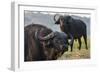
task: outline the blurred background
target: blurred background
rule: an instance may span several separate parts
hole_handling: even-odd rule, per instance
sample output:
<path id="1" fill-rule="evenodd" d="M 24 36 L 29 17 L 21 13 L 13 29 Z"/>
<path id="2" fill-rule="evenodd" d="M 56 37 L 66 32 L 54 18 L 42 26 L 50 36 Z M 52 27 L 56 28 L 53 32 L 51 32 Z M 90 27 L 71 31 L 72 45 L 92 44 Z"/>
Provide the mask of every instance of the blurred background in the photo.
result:
<path id="1" fill-rule="evenodd" d="M 24 11 L 24 22 L 25 26 L 29 25 L 33 23 L 37 24 L 41 24 L 47 26 L 47 27 L 52 29 L 53 31 L 57 31 L 61 32 L 59 25 L 55 25 L 54 22 L 55 24 L 54 19 L 54 15 L 57 13 L 43 12 L 29 11 Z M 90 14 L 86 15 L 88 14 L 70 14 L 73 18 L 78 19 L 79 19 L 85 22 L 87 27 L 87 35 L 90 36 Z M 60 15 L 67 15 L 67 11 L 66 13 L 60 13 Z"/>

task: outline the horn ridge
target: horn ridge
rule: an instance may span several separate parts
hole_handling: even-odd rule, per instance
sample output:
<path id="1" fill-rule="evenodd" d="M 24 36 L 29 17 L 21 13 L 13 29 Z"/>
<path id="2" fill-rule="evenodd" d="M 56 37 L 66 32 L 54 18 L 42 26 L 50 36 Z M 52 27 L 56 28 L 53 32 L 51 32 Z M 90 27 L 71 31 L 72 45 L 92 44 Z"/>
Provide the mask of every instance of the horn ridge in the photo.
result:
<path id="1" fill-rule="evenodd" d="M 45 36 L 44 37 L 40 35 L 38 36 L 39 40 L 44 41 L 49 40 L 49 39 L 54 37 L 54 33 L 52 31 L 51 33 Z"/>

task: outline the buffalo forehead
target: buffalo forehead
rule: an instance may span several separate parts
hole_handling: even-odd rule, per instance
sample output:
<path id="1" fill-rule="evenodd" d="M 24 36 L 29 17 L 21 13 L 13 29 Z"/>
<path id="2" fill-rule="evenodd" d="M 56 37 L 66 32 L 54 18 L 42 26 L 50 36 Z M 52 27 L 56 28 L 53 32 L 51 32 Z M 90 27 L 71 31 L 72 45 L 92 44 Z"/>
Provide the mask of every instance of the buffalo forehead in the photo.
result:
<path id="1" fill-rule="evenodd" d="M 61 38 L 62 39 L 63 38 L 67 38 L 67 35 L 63 32 L 55 32 L 56 37 L 60 39 Z"/>

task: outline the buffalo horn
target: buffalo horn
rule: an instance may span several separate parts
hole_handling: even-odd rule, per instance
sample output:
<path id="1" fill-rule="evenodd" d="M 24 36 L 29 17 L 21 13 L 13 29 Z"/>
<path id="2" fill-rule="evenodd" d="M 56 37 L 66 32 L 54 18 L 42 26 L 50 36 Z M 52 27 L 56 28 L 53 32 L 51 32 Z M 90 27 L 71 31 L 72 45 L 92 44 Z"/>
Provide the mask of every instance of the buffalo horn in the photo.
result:
<path id="1" fill-rule="evenodd" d="M 55 13 L 54 18 L 55 23 L 57 20 L 56 21 L 56 16 L 62 16 L 60 14 L 56 14 Z"/>
<path id="2" fill-rule="evenodd" d="M 40 39 L 38 40 L 43 40 L 44 41 L 54 37 L 54 33 L 52 31 L 51 33 L 43 37 L 41 36 L 37 37 Z"/>

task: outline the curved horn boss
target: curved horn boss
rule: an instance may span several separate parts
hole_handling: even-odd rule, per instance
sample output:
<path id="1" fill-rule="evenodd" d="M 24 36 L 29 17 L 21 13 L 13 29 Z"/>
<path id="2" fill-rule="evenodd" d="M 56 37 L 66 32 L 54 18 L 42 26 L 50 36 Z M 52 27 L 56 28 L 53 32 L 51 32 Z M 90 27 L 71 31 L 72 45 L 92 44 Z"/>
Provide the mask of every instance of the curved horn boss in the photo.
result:
<path id="1" fill-rule="evenodd" d="M 55 24 L 60 24 L 60 19 L 61 15 L 59 14 L 55 14 L 54 17 Z"/>

